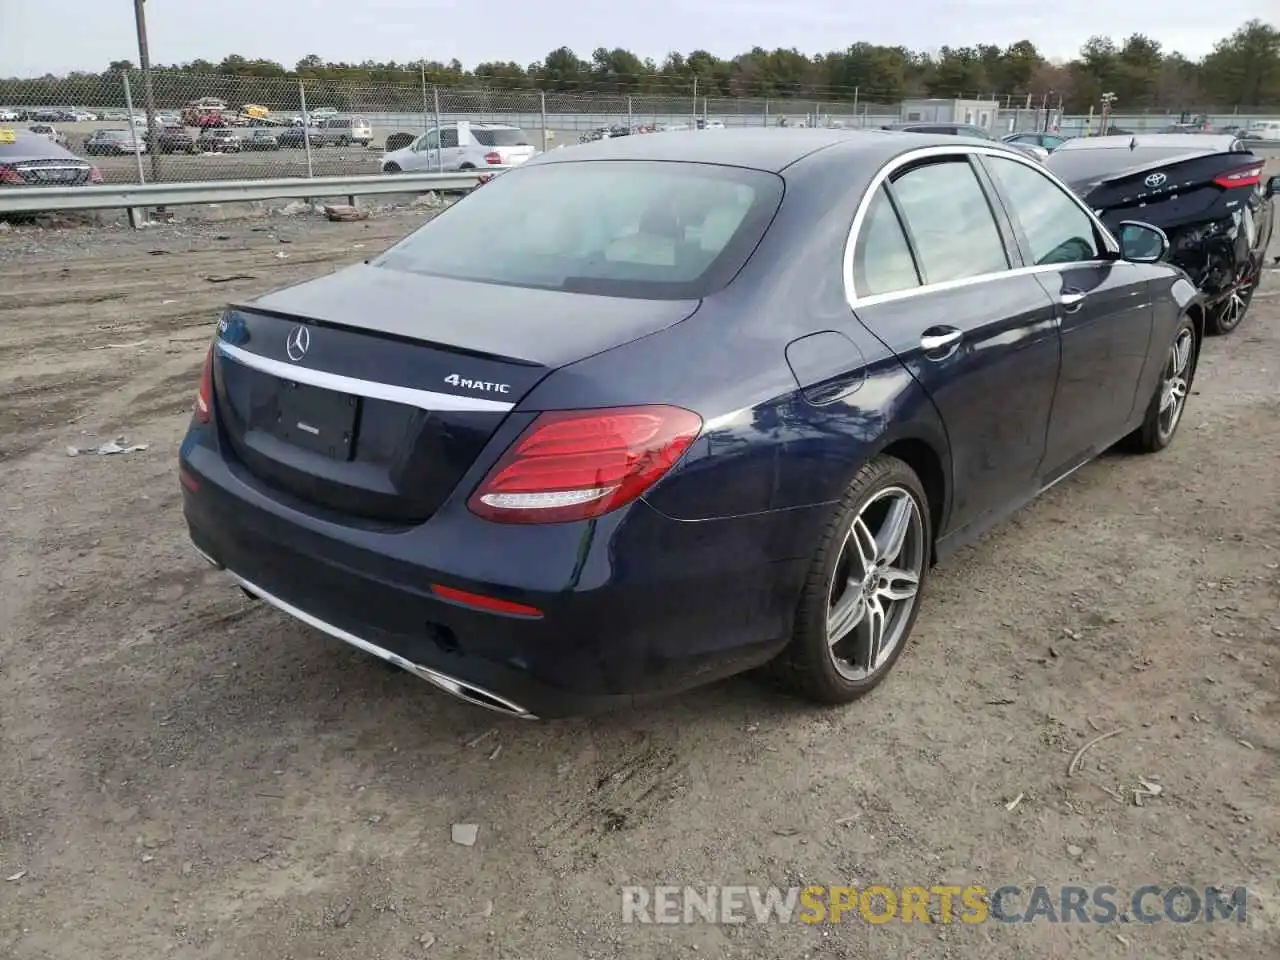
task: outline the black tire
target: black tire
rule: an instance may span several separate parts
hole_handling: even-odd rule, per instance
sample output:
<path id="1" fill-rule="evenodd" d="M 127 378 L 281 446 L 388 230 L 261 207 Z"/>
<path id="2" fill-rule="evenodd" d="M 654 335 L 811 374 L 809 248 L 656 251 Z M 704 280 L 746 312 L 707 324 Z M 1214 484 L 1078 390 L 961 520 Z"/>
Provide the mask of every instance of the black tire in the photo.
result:
<path id="1" fill-rule="evenodd" d="M 458 169 L 461 171 L 475 170 L 476 168 L 473 164 L 469 163 L 462 163 Z"/>
<path id="2" fill-rule="evenodd" d="M 1248 264 L 1241 268 L 1237 279 L 1230 292 L 1208 312 L 1206 332 L 1211 335 L 1220 336 L 1229 334 L 1239 327 L 1250 307 L 1253 295 L 1262 272 Z"/>
<path id="3" fill-rule="evenodd" d="M 394 162 L 388 162 L 383 168 L 383 173 L 397 173 L 402 172 L 400 166 Z"/>
<path id="4" fill-rule="evenodd" d="M 1185 413 L 1185 403 L 1191 392 L 1200 347 L 1191 318 L 1184 315 L 1168 349 L 1159 381 L 1149 402 L 1142 425 L 1126 437 L 1123 444 L 1131 453 L 1156 453 L 1166 448 L 1172 441 Z M 1177 355 L 1178 344 L 1189 341 L 1189 352 L 1181 377 L 1182 383 L 1178 409 L 1170 422 L 1162 408 L 1167 391 L 1173 388 L 1170 381 L 1177 371 L 1173 369 L 1179 362 Z"/>
<path id="5" fill-rule="evenodd" d="M 927 581 L 932 553 L 932 528 L 928 498 L 918 476 L 905 462 L 883 454 L 863 466 L 853 479 L 815 551 L 797 609 L 792 641 L 771 665 L 774 674 L 790 691 L 819 704 L 847 704 L 867 694 L 888 675 L 909 641 Z M 862 678 L 849 677 L 837 667 L 833 652 L 840 644 L 828 644 L 828 617 L 832 609 L 833 586 L 838 571 L 845 577 L 846 549 L 854 522 L 869 505 L 890 494 L 907 493 L 914 502 L 918 523 L 918 533 L 912 535 L 912 565 L 920 564 L 914 596 L 895 625 L 896 641 L 893 649 Z"/>

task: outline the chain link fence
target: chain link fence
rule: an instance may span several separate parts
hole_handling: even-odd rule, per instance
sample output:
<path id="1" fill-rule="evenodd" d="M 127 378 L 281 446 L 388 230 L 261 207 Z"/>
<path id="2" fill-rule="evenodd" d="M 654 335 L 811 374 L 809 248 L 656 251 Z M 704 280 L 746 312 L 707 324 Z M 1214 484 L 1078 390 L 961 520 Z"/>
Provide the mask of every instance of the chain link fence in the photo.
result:
<path id="1" fill-rule="evenodd" d="M 138 71 L 29 80 L 0 80 L 0 125 L 30 127 L 95 163 L 107 183 L 123 183 L 369 174 L 382 172 L 386 152 L 406 150 L 415 157 L 413 169 L 446 169 L 473 161 L 450 151 L 459 138 L 457 123 L 509 125 L 519 130 L 504 140 L 548 150 L 609 134 L 666 129 L 737 127 L 876 127 L 912 116 L 926 102 L 932 118 L 964 121 L 967 115 L 982 117 L 993 134 L 1054 128 L 1069 136 L 1097 130 L 1097 118 L 1062 116 L 1048 104 L 1036 110 L 1019 98 L 882 102 L 866 97 L 728 98 L 696 96 L 693 89 L 628 95 L 525 89 L 466 89 L 433 85 L 411 74 L 394 74 L 384 81 L 355 83 L 307 78 L 191 74 L 158 68 L 147 79 Z M 1275 112 L 1217 114 L 1208 108 L 1178 113 L 1112 114 L 1110 124 L 1133 132 L 1158 129 L 1192 114 L 1216 123 L 1242 127 L 1256 119 L 1274 119 Z M 488 142 L 475 130 L 471 141 Z"/>

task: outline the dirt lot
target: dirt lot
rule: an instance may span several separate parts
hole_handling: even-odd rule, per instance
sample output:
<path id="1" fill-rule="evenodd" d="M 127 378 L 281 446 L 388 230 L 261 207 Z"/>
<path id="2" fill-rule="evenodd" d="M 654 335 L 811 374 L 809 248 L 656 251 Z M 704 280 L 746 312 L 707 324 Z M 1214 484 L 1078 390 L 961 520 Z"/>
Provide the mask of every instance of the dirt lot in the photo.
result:
<path id="1" fill-rule="evenodd" d="M 17 958 L 489 958 L 856 957 L 1269 958 L 1280 956 L 1280 448 L 1280 276 L 1272 269 L 1246 323 L 1228 340 L 1207 343 L 1195 394 L 1175 446 L 1158 457 L 1105 456 L 938 571 L 911 649 L 889 682 L 862 704 L 832 713 L 803 708 L 748 677 L 629 714 L 534 725 L 475 710 L 246 599 L 186 547 L 174 461 L 219 303 L 359 260 L 423 219 L 418 211 L 357 225 L 297 219 L 145 229 L 10 230 L 0 236 L 0 957 Z M 621 884 L 1066 884 L 1251 886 L 1247 924 L 985 925 L 623 925 Z M 116 456 L 66 454 L 120 436 L 147 449 Z M 1123 731 L 1089 749 L 1076 776 L 1067 776 L 1073 754 L 1099 733 Z M 473 848 L 450 842 L 453 823 L 479 824 Z M 1161 791 L 1134 803 L 1143 778 Z"/>

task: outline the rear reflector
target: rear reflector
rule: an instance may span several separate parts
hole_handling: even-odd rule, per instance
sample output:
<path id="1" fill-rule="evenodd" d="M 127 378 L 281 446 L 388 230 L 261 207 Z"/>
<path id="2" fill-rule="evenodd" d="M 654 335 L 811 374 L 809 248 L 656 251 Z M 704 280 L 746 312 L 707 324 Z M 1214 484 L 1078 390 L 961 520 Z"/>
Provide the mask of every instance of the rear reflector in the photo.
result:
<path id="1" fill-rule="evenodd" d="M 1265 164 L 1260 163 L 1237 169 L 1216 177 L 1213 182 L 1217 185 L 1224 188 L 1252 187 L 1259 184 Z"/>
<path id="2" fill-rule="evenodd" d="M 180 467 L 179 472 L 179 477 L 181 485 L 192 492 L 198 492 L 200 488 L 200 484 L 197 478 L 184 467 Z"/>
<path id="3" fill-rule="evenodd" d="M 543 616 L 542 611 L 534 607 L 432 583 L 431 590 L 434 595 L 457 604 L 489 612 L 532 618 L 539 618 Z"/>
<path id="4" fill-rule="evenodd" d="M 195 415 L 198 422 L 203 424 L 210 422 L 213 397 L 212 369 L 213 361 L 213 346 L 210 345 L 203 364 L 197 397 L 195 403 Z"/>
<path id="5" fill-rule="evenodd" d="M 566 522 L 597 517 L 639 498 L 670 470 L 693 443 L 703 426 L 699 415 L 679 407 L 654 405 L 575 411 L 542 412 L 495 465 L 467 502 L 472 512 L 483 518 L 501 523 L 537 523 Z"/>

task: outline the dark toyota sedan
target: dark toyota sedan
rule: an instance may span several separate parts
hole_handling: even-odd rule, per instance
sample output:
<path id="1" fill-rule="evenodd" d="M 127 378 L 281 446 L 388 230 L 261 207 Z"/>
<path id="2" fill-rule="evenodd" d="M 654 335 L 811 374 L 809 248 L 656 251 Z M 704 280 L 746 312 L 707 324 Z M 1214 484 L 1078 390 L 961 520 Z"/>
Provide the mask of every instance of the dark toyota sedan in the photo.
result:
<path id="1" fill-rule="evenodd" d="M 370 262 L 228 307 L 209 351 L 179 462 L 185 515 L 195 547 L 247 591 L 311 626 L 398 666 L 470 702 L 523 718 L 581 713 L 695 686 L 767 663 L 797 692 L 822 703 L 847 703 L 876 686 L 906 647 L 931 565 L 1120 440 L 1136 451 L 1157 452 L 1174 438 L 1193 379 L 1204 320 L 1198 295 L 1181 270 L 1163 262 L 1161 234 L 1137 223 L 1114 235 L 1060 182 L 1029 157 L 1000 145 L 882 132 L 731 130 L 610 139 L 545 154 L 494 179 Z"/>
<path id="2" fill-rule="evenodd" d="M 1064 143 L 1047 161 L 1048 168 L 1070 185 L 1107 225 L 1114 227 L 1127 219 L 1139 218 L 1163 230 L 1169 239 L 1169 261 L 1183 268 L 1205 296 L 1209 333 L 1226 334 L 1236 329 L 1244 318 L 1261 277 L 1274 225 L 1274 197 L 1280 193 L 1280 175 L 1264 179 L 1265 157 L 1251 152 L 1246 143 L 1232 135 L 1189 132 L 1082 138 Z"/>

